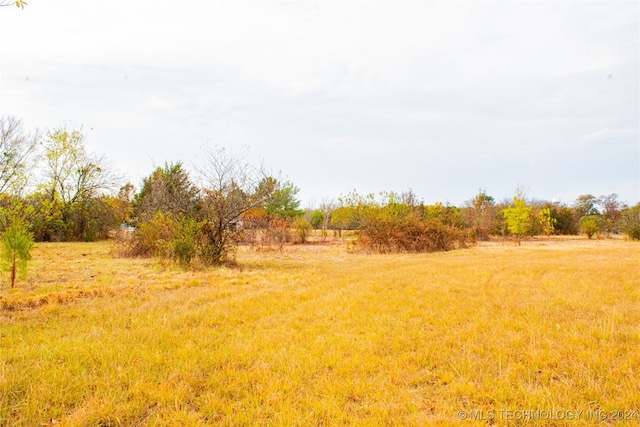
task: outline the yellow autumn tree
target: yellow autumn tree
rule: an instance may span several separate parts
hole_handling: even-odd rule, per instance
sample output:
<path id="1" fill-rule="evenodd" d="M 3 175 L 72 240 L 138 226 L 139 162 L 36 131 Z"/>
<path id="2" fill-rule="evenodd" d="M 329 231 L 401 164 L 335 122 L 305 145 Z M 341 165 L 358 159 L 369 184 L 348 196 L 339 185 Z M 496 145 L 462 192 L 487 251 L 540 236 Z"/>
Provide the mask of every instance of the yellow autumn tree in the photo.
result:
<path id="1" fill-rule="evenodd" d="M 518 189 L 515 192 L 513 199 L 513 205 L 504 209 L 503 214 L 507 222 L 508 229 L 516 238 L 518 245 L 521 245 L 522 236 L 526 234 L 529 230 L 531 225 L 531 220 L 530 213 L 533 207 L 527 206 L 522 190 Z"/>

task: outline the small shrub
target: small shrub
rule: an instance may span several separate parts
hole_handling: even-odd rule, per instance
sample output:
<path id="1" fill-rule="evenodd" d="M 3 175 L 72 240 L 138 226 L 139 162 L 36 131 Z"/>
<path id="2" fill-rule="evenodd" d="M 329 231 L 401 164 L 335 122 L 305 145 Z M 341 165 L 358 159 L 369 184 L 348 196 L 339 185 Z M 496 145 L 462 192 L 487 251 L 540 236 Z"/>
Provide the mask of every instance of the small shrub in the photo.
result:
<path id="1" fill-rule="evenodd" d="M 178 223 L 170 213 L 157 212 L 149 221 L 144 222 L 137 227 L 131 238 L 124 236 L 120 237 L 119 242 L 119 251 L 122 256 L 141 257 L 152 257 L 173 258 L 173 242 L 178 233 Z"/>
<path id="2" fill-rule="evenodd" d="M 293 225 L 294 229 L 296 230 L 296 234 L 300 243 L 305 243 L 310 234 L 312 230 L 312 226 L 304 217 L 299 217 L 294 220 Z"/>
<path id="3" fill-rule="evenodd" d="M 586 216 L 588 217 L 583 217 L 580 223 L 580 228 L 583 233 L 587 235 L 588 239 L 592 239 L 593 236 L 600 233 L 600 229 L 599 224 L 597 220 L 594 216 Z"/>
<path id="4" fill-rule="evenodd" d="M 173 256 L 181 265 L 185 266 L 189 265 L 196 256 L 198 252 L 198 241 L 200 228 L 200 224 L 196 221 L 190 218 L 187 218 L 180 223 L 178 232 L 173 241 Z"/>
<path id="5" fill-rule="evenodd" d="M 376 219 L 370 219 L 364 222 L 359 234 L 358 244 L 364 249 L 382 253 L 407 252 L 429 252 L 446 251 L 466 246 L 468 241 L 468 233 L 456 227 L 446 224 L 440 218 L 422 219 L 412 213 L 399 220 L 392 217 L 380 217 Z"/>
<path id="6" fill-rule="evenodd" d="M 228 228 L 221 229 L 218 225 L 210 221 L 205 220 L 200 225 L 197 245 L 198 251 L 198 258 L 203 264 L 208 266 L 215 265 L 235 265 L 235 258 L 237 249 L 243 234 L 238 230 L 239 226 L 237 223 L 228 225 Z"/>

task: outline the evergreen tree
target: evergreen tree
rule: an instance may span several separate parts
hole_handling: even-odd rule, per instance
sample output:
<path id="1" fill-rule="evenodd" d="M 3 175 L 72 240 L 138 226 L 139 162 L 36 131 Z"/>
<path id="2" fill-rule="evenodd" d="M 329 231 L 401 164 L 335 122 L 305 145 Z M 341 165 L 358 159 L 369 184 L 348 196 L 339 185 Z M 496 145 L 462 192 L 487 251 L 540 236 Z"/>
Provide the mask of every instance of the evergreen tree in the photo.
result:
<path id="1" fill-rule="evenodd" d="M 23 279 L 26 275 L 27 262 L 31 259 L 31 251 L 34 241 L 33 234 L 28 231 L 24 223 L 20 220 L 14 220 L 13 223 L 6 228 L 2 236 L 2 245 L 3 249 L 2 256 L 3 266 L 6 271 L 10 271 L 11 283 L 11 287 L 14 287 L 17 274 L 19 274 Z"/>

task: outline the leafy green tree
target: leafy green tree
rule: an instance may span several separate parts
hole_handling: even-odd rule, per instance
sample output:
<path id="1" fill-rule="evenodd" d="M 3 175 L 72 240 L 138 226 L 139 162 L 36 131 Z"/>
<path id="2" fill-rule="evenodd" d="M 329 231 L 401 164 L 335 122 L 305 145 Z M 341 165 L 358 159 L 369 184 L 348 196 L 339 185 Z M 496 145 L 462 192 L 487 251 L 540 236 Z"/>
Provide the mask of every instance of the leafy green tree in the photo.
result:
<path id="1" fill-rule="evenodd" d="M 75 226 L 76 224 L 75 234 L 85 241 L 94 241 L 108 238 L 110 231 L 117 229 L 122 222 L 122 211 L 121 200 L 113 196 L 103 196 L 95 198 L 91 198 L 83 204 L 83 211 L 76 211 L 74 221 Z"/>
<path id="2" fill-rule="evenodd" d="M 59 200 L 52 201 L 50 195 L 46 192 L 38 191 L 25 196 L 25 203 L 32 207 L 32 213 L 27 218 L 36 241 L 60 241 L 65 239 L 66 225 L 62 218 L 62 213 L 59 208 Z"/>
<path id="3" fill-rule="evenodd" d="M 270 199 L 265 203 L 265 209 L 268 214 L 278 219 L 290 222 L 304 214 L 304 210 L 300 209 L 300 201 L 295 197 L 300 190 L 290 182 L 288 180 L 278 188 L 274 192 Z"/>
<path id="4" fill-rule="evenodd" d="M 5 230 L 2 235 L 2 244 L 3 250 L 2 254 L 3 266 L 6 271 L 10 271 L 11 283 L 12 289 L 15 284 L 16 276 L 19 274 L 23 279 L 26 275 L 27 262 L 31 259 L 31 251 L 34 241 L 32 233 L 30 233 L 22 220 L 14 218 L 11 224 Z"/>
<path id="5" fill-rule="evenodd" d="M 521 245 L 522 236 L 526 234 L 529 230 L 531 225 L 531 219 L 530 214 L 532 207 L 527 206 L 526 201 L 520 189 L 517 189 L 513 197 L 513 205 L 508 207 L 503 212 L 504 218 L 506 219 L 508 228 L 511 233 L 515 235 L 518 245 Z"/>
<path id="6" fill-rule="evenodd" d="M 633 240 L 640 240 L 640 202 L 634 206 L 626 209 L 621 212 L 619 223 L 618 223 L 621 230 L 626 234 Z"/>
<path id="7" fill-rule="evenodd" d="M 176 163 L 167 163 L 162 167 L 156 168 L 148 177 L 144 178 L 140 192 L 132 196 L 133 188 L 130 184 L 121 188 L 119 196 L 115 201 L 124 208 L 130 201 L 131 209 L 129 213 L 125 211 L 125 220 L 128 215 L 137 227 L 134 236 L 120 235 L 121 254 L 132 256 L 154 256 L 167 260 L 174 260 L 187 267 L 198 255 L 202 248 L 200 244 L 201 220 L 201 204 L 200 191 L 183 167 L 181 162 Z"/>
<path id="8" fill-rule="evenodd" d="M 309 222 L 313 228 L 314 229 L 318 229 L 322 227 L 325 221 L 325 214 L 323 211 L 319 210 L 315 209 L 317 210 L 313 210 L 310 214 L 310 218 Z"/>
<path id="9" fill-rule="evenodd" d="M 578 234 L 579 228 L 579 222 L 576 218 L 575 211 L 571 207 L 563 206 L 553 206 L 551 209 L 551 214 L 554 224 L 555 232 L 564 235 L 574 235 Z"/>

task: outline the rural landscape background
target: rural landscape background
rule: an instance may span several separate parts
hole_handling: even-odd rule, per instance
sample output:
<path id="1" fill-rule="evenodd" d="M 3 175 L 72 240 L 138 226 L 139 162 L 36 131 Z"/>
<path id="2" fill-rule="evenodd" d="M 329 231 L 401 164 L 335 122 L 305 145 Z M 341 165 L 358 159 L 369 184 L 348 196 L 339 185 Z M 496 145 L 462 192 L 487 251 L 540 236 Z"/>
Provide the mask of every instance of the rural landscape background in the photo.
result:
<path id="1" fill-rule="evenodd" d="M 301 209 L 296 186 L 248 163 L 244 152 L 210 149 L 192 173 L 179 162 L 158 167 L 137 187 L 129 183 L 116 189 L 117 178 L 104 159 L 87 152 L 81 130 L 58 128 L 41 135 L 23 131 L 19 119 L 2 118 L 4 165 L 1 200 L 3 275 L 0 293 L 0 425 L 487 425 L 554 425 L 637 425 L 640 390 L 638 385 L 640 301 L 640 205 L 628 207 L 615 195 L 582 195 L 570 206 L 551 201 L 535 201 L 516 189 L 511 200 L 497 201 L 482 189 L 463 206 L 424 203 L 413 192 L 360 195 L 355 191 L 315 208 Z"/>
<path id="2" fill-rule="evenodd" d="M 183 5 L 167 2 L 0 0 L 0 26 L 5 37 L 0 46 L 0 426 L 333 426 L 337 425 L 400 426 L 634 426 L 640 424 L 640 78 L 640 4 L 636 1 L 597 2 L 377 2 L 359 1 L 223 2 L 196 0 Z"/>

